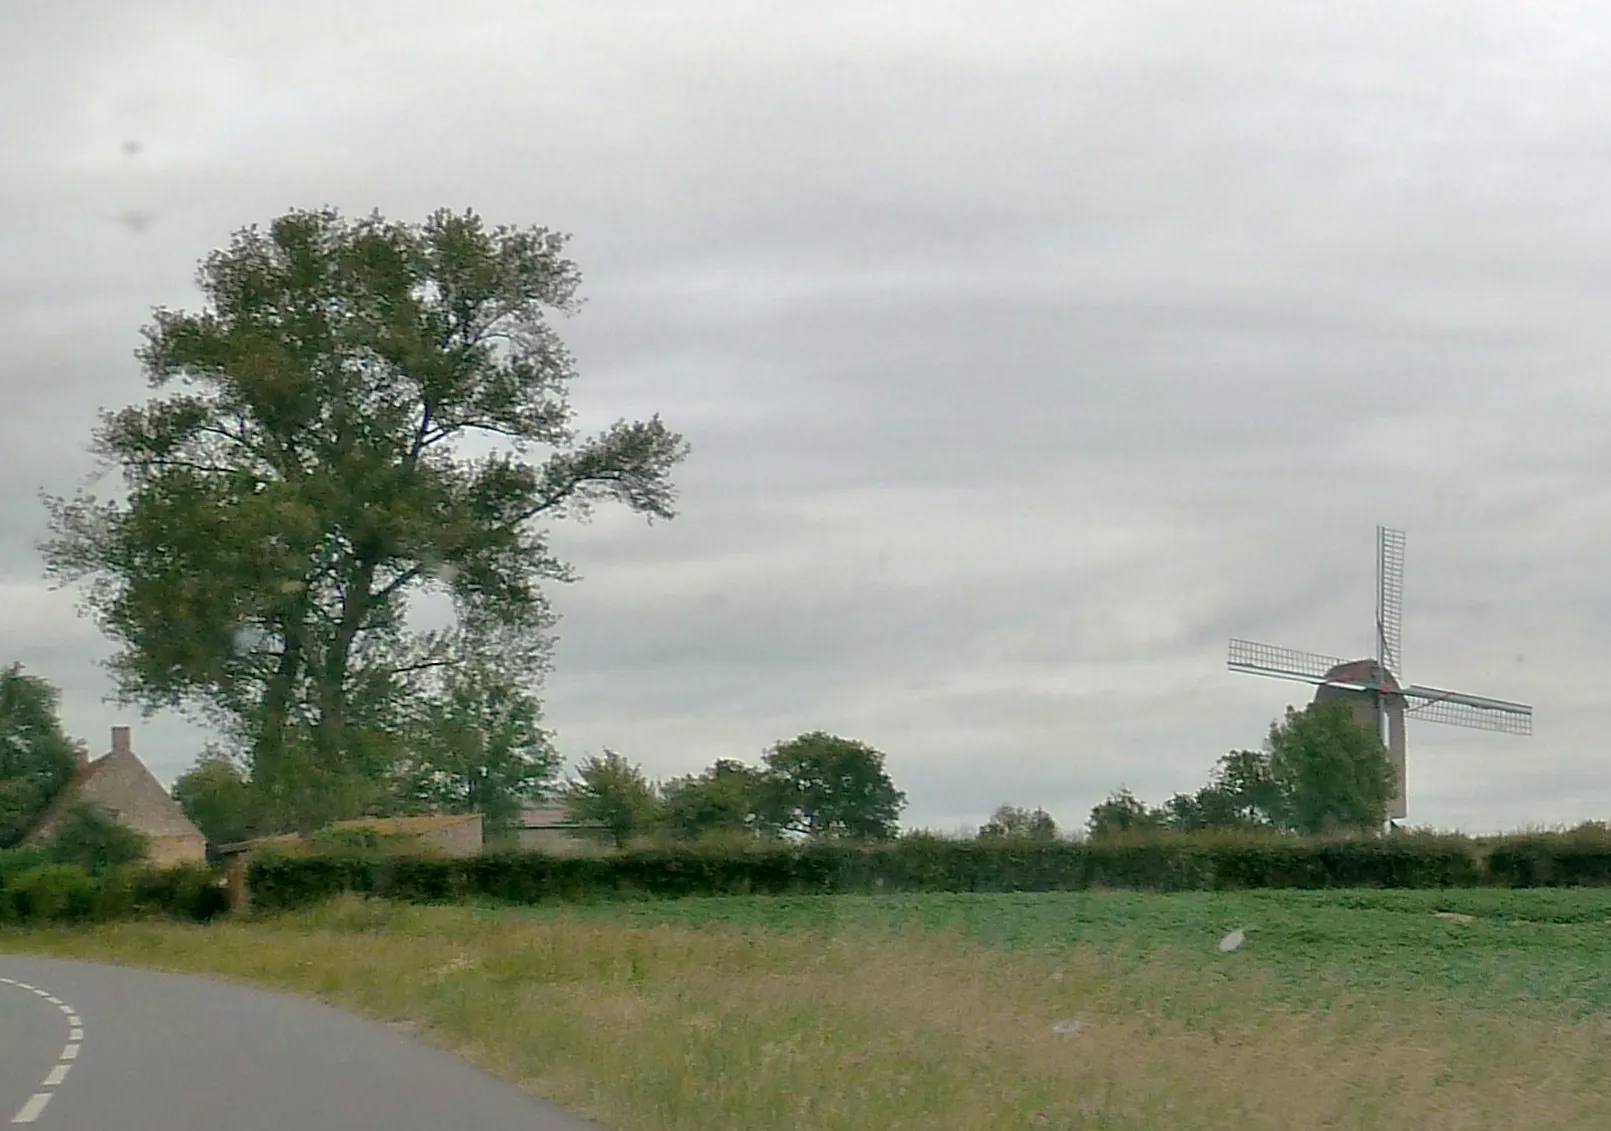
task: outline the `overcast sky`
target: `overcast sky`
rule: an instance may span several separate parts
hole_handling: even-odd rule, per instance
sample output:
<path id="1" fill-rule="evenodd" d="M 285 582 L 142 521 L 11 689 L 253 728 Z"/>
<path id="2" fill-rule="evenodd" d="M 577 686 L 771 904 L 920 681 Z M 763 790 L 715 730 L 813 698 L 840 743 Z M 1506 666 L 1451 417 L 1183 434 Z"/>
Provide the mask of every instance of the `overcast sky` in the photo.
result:
<path id="1" fill-rule="evenodd" d="M 142 721 L 105 703 L 107 642 L 40 578 L 41 489 L 69 493 L 94 466 L 84 448 L 97 411 L 149 395 L 131 354 L 153 305 L 196 307 L 195 264 L 240 226 L 321 204 L 415 221 L 441 206 L 572 232 L 587 302 L 561 329 L 579 362 L 575 402 L 586 425 L 658 412 L 691 441 L 677 520 L 653 526 L 619 512 L 555 532 L 583 579 L 565 589 L 547 717 L 568 760 L 613 747 L 659 778 L 821 728 L 875 744 L 910 799 L 907 825 L 975 826 L 1001 801 L 1043 807 L 1068 826 L 1121 782 L 1152 802 L 1199 785 L 1219 754 L 1254 744 L 1302 687 L 1225 671 L 1229 635 L 1349 657 L 1372 650 L 1376 523 L 1407 529 L 1404 677 L 1536 705 L 1533 738 L 1409 724 L 1410 823 L 1488 830 L 1611 816 L 1611 373 L 1611 18 L 1587 3 L 854 0 L 850 3 L 677 0 L 89 4 L 58 0 L 8 6 L 0 48 L 0 653 L 61 687 L 67 727 L 101 750 L 111 724 L 135 723 L 135 747 L 166 781 L 192 761 L 205 736 L 175 716 Z"/>

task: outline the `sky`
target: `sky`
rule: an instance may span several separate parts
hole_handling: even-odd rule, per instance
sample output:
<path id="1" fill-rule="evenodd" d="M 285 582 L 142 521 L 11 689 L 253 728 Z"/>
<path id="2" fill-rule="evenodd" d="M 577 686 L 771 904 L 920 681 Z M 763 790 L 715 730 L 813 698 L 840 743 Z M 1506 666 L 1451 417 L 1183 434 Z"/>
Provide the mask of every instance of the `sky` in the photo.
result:
<path id="1" fill-rule="evenodd" d="M 552 594 L 560 621 L 546 721 L 570 762 L 608 747 L 666 778 L 818 728 L 873 744 L 908 797 L 904 824 L 947 831 L 979 825 L 998 803 L 1043 807 L 1068 827 L 1121 784 L 1153 803 L 1198 786 L 1228 749 L 1254 747 L 1303 686 L 1226 671 L 1229 636 L 1353 658 L 1374 648 L 1375 524 L 1407 530 L 1403 678 L 1534 705 L 1528 738 L 1409 723 L 1409 823 L 1480 832 L 1611 817 L 1611 700 L 1602 686 L 1611 656 L 1611 324 L 1611 17 L 1589 3 L 1425 3 L 861 0 L 810 4 L 690 0 L 91 3 L 63 0 L 8 12 L 0 63 L 0 662 L 18 661 L 61 688 L 65 726 L 99 750 L 117 723 L 164 781 L 191 764 L 207 734 L 173 713 L 145 718 L 107 702 L 110 644 L 41 573 L 42 491 L 71 493 L 95 467 L 86 447 L 97 413 L 150 397 L 132 353 L 154 306 L 196 309 L 195 265 L 239 228 L 302 207 L 419 221 L 439 206 L 571 233 L 585 304 L 558 326 L 579 365 L 573 400 L 584 428 L 658 412 L 690 441 L 675 521 L 651 525 L 620 510 L 552 533 L 581 579 Z"/>

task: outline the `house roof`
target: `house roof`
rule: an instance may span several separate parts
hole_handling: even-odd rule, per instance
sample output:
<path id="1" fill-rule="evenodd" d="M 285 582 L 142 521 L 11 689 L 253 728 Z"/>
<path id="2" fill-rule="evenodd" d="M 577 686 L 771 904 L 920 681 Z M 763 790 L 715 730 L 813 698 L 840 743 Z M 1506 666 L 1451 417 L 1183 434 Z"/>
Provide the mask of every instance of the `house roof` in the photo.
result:
<path id="1" fill-rule="evenodd" d="M 147 836 L 166 837 L 203 836 L 145 765 L 129 748 L 125 747 L 110 752 L 93 761 L 79 764 L 71 777 L 41 813 L 25 840 L 37 842 L 48 839 L 66 811 L 83 800 L 92 785 L 105 778 L 107 790 L 132 789 L 133 794 L 94 796 L 105 790 L 94 790 L 88 800 L 114 810 L 121 824 Z M 130 821 L 122 803 L 126 796 L 140 814 Z"/>
<path id="2" fill-rule="evenodd" d="M 68 782 L 60 789 L 38 816 L 29 832 L 28 837 L 33 837 L 39 831 L 55 824 L 69 807 L 76 803 L 82 792 L 82 788 L 106 762 L 110 755 L 105 755 L 95 761 L 78 764 Z"/>
<path id="3" fill-rule="evenodd" d="M 542 829 L 590 828 L 600 826 L 600 822 L 578 820 L 565 803 L 554 801 L 524 802 L 519 813 L 519 828 L 531 830 Z"/>
<path id="4" fill-rule="evenodd" d="M 337 830 L 365 828 L 372 829 L 383 835 L 423 835 L 481 820 L 481 813 L 434 815 L 386 818 L 357 818 L 333 822 L 324 828 Z M 218 846 L 218 851 L 229 854 L 267 846 L 301 844 L 308 839 L 302 834 L 293 832 L 256 838 L 248 841 Z"/>

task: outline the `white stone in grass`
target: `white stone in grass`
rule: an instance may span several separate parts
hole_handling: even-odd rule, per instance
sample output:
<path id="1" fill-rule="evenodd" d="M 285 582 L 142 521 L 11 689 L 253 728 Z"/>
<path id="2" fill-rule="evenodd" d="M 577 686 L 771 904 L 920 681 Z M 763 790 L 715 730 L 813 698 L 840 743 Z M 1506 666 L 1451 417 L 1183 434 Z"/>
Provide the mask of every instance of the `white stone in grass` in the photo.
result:
<path id="1" fill-rule="evenodd" d="M 1218 945 L 1220 953 L 1228 953 L 1236 950 L 1241 947 L 1245 939 L 1245 929 L 1240 927 L 1223 936 Z"/>
<path id="2" fill-rule="evenodd" d="M 1052 1026 L 1053 1033 L 1060 1036 L 1070 1036 L 1077 1035 L 1083 1031 L 1084 1023 L 1078 1016 L 1057 1021 Z"/>

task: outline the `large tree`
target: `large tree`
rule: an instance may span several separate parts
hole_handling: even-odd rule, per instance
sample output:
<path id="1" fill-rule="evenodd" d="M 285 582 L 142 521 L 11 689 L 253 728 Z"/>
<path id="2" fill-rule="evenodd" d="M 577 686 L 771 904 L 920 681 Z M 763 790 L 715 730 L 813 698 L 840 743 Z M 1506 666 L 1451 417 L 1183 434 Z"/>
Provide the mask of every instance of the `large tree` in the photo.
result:
<path id="1" fill-rule="evenodd" d="M 883 754 L 864 743 L 815 730 L 774 746 L 764 755 L 764 765 L 777 782 L 779 791 L 778 822 L 783 827 L 811 837 L 837 837 L 862 840 L 887 840 L 897 835 L 899 815 L 906 802 L 906 795 L 895 787 L 885 769 Z"/>
<path id="2" fill-rule="evenodd" d="M 1280 796 L 1279 824 L 1294 831 L 1315 834 L 1337 830 L 1378 830 L 1383 826 L 1396 782 L 1386 750 L 1374 728 L 1358 722 L 1348 701 L 1314 702 L 1301 711 L 1288 707 L 1284 719 L 1272 723 L 1266 743 L 1268 778 Z"/>
<path id="3" fill-rule="evenodd" d="M 105 468 L 122 470 L 123 499 L 49 498 L 53 535 L 44 545 L 48 575 L 60 583 L 84 582 L 87 609 L 119 647 L 110 663 L 121 699 L 147 710 L 187 706 L 223 727 L 247 759 L 253 785 L 306 828 L 364 807 L 401 752 L 401 705 L 417 692 L 412 676 L 466 659 L 456 636 L 539 639 L 551 626 L 543 585 L 574 576 L 548 549 L 544 524 L 612 499 L 652 519 L 673 516 L 671 472 L 688 447 L 656 417 L 579 437 L 567 399 L 573 363 L 547 316 L 573 310 L 580 274 L 562 253 L 565 237 L 542 228 L 488 228 L 476 214 L 439 211 L 418 225 L 318 211 L 289 212 L 264 229 L 248 227 L 203 262 L 197 279 L 206 303 L 199 312 L 158 310 L 137 356 L 159 398 L 103 415 L 92 446 Z M 409 598 L 429 589 L 451 596 L 457 623 L 441 633 L 418 632 L 407 619 Z"/>
<path id="4" fill-rule="evenodd" d="M 25 673 L 19 663 L 0 670 L 0 848 L 10 847 L 25 837 L 44 810 L 72 776 L 78 748 L 63 732 L 57 716 L 59 693 L 45 680 Z"/>

